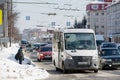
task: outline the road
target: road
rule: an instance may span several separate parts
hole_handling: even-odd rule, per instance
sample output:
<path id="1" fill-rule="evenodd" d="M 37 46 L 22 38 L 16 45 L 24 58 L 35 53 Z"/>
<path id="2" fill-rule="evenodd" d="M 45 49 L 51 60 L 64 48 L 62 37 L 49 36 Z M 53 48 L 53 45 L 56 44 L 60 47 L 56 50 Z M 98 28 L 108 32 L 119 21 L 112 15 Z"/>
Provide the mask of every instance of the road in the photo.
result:
<path id="1" fill-rule="evenodd" d="M 62 71 L 56 71 L 54 67 L 54 66 L 50 60 L 45 60 L 41 62 L 39 62 L 35 60 L 34 59 L 35 64 L 42 68 L 43 68 L 48 71 L 49 75 L 50 74 L 49 78 L 45 79 L 46 80 L 120 80 L 120 70 L 99 70 L 99 72 L 97 73 L 92 72 L 94 71 L 73 71 L 66 74 L 63 74 Z"/>

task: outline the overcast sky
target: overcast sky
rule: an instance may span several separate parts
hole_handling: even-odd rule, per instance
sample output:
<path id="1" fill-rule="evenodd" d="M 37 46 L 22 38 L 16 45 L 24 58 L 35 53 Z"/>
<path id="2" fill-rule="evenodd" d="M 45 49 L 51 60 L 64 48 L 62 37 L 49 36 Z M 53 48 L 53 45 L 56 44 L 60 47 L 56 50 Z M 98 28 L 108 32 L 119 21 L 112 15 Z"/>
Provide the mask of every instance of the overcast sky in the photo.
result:
<path id="1" fill-rule="evenodd" d="M 70 22 L 72 27 L 73 24 L 76 17 L 78 21 L 81 21 L 84 15 L 86 15 L 86 6 L 90 1 L 94 1 L 92 0 L 12 0 L 15 2 L 31 2 L 44 3 L 48 2 L 49 3 L 55 3 L 53 4 L 36 4 L 20 3 L 14 3 L 15 8 L 13 9 L 16 10 L 18 12 L 20 12 L 19 17 L 17 23 L 17 25 L 15 26 L 19 27 L 19 28 L 22 33 L 23 29 L 34 28 L 37 26 L 35 25 L 51 26 L 51 22 L 55 22 L 57 27 L 57 25 L 64 26 L 66 26 L 66 22 Z M 59 10 L 64 8 L 65 9 L 76 9 L 76 11 L 70 10 Z M 47 13 L 56 13 L 56 15 L 50 15 L 52 16 L 47 15 Z M 26 16 L 30 16 L 30 20 L 26 20 Z"/>

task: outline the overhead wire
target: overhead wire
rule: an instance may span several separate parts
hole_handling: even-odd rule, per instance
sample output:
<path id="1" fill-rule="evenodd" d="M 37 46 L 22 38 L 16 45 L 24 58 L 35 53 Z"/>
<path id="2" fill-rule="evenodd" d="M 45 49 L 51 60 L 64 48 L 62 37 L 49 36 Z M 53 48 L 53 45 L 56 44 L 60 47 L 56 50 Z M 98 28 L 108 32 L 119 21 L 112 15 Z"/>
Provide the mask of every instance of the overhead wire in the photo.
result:
<path id="1" fill-rule="evenodd" d="M 15 2 L 15 1 L 12 3 L 24 4 L 43 4 L 54 5 L 58 5 L 58 3 L 54 3 L 46 2 Z"/>

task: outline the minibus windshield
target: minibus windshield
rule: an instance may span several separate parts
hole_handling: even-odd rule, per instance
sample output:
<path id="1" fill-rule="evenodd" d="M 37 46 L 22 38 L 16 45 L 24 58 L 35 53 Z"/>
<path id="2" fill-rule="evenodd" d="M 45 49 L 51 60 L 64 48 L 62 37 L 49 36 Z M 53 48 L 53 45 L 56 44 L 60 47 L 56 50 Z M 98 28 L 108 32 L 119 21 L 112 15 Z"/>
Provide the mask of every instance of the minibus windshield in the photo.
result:
<path id="1" fill-rule="evenodd" d="M 74 50 L 72 49 L 80 50 L 84 49 L 85 50 L 95 50 L 96 49 L 95 42 L 94 34 L 92 33 L 66 33 L 64 34 L 65 44 L 65 49 L 68 50 Z"/>

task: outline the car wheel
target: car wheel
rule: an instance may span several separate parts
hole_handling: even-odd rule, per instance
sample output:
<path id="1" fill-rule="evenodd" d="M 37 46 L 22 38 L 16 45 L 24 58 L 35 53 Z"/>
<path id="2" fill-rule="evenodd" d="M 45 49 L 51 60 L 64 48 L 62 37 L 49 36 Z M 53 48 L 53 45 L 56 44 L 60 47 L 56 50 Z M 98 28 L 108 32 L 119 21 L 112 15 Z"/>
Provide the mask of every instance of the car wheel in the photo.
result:
<path id="1" fill-rule="evenodd" d="M 38 59 L 36 60 L 40 62 L 42 60 Z"/>
<path id="2" fill-rule="evenodd" d="M 56 71 L 59 71 L 60 69 L 56 67 L 55 66 Z"/>

